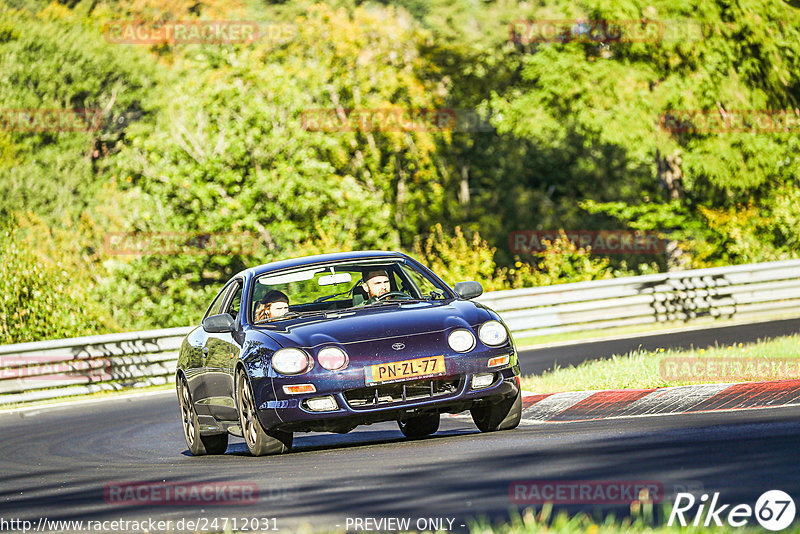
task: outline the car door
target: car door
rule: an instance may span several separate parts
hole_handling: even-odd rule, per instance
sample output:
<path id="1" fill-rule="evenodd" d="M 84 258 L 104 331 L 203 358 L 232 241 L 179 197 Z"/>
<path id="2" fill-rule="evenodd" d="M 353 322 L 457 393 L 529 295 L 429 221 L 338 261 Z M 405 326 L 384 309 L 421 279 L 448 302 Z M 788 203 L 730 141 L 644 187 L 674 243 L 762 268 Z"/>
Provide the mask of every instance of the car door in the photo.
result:
<path id="1" fill-rule="evenodd" d="M 204 380 L 206 358 L 204 353 L 209 334 L 200 326 L 192 331 L 187 337 L 186 342 L 179 357 L 179 365 L 183 368 L 191 396 L 196 408 L 198 415 L 210 415 L 207 399 L 209 395 Z M 234 284 L 229 283 L 219 292 L 208 308 L 203 318 L 220 313 Z"/>
<path id="2" fill-rule="evenodd" d="M 222 420 L 236 420 L 238 416 L 234 400 L 234 365 L 238 359 L 241 348 L 232 332 L 223 333 L 206 333 L 206 341 L 203 350 L 203 382 L 206 395 L 205 399 L 209 413 L 217 419 Z M 243 287 L 243 283 L 241 279 L 234 280 L 219 313 L 228 313 L 234 318 L 236 331 L 241 328 L 241 320 L 240 316 Z"/>

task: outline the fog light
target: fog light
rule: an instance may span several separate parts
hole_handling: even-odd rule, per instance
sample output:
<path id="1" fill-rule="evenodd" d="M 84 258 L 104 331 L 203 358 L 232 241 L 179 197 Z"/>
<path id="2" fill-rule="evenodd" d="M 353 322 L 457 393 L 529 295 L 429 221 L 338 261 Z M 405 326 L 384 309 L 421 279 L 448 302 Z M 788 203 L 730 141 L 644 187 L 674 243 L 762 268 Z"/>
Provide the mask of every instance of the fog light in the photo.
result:
<path id="1" fill-rule="evenodd" d="M 338 409 L 338 405 L 335 399 L 331 396 L 325 396 L 323 397 L 319 397 L 308 399 L 306 401 L 306 405 L 309 410 L 318 412 L 329 411 L 333 411 Z"/>
<path id="2" fill-rule="evenodd" d="M 488 362 L 488 366 L 489 368 L 508 365 L 510 358 L 508 354 L 503 356 L 495 357 L 491 358 Z"/>
<path id="3" fill-rule="evenodd" d="M 494 381 L 495 376 L 494 373 L 483 373 L 474 375 L 472 379 L 472 389 L 480 389 L 485 388 L 491 385 Z"/>
<path id="4" fill-rule="evenodd" d="M 312 393 L 316 391 L 314 384 L 300 384 L 298 385 L 284 385 L 283 389 L 286 394 L 297 394 Z"/>

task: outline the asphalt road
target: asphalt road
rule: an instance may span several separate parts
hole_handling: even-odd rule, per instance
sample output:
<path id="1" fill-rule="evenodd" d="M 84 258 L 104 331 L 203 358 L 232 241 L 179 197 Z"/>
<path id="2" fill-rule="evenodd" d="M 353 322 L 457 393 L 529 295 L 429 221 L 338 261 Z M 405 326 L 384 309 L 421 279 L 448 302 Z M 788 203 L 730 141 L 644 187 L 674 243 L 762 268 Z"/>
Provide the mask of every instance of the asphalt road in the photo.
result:
<path id="1" fill-rule="evenodd" d="M 348 435 L 298 434 L 293 452 L 277 457 L 249 458 L 243 441 L 233 437 L 225 456 L 191 458 L 183 440 L 174 393 L 166 392 L 145 397 L 110 400 L 36 412 L 1 414 L 2 452 L 0 459 L 0 519 L 28 519 L 125 520 L 156 519 L 177 521 L 195 518 L 276 518 L 268 525 L 286 533 L 303 524 L 330 529 L 352 527 L 355 518 L 409 518 L 413 529 L 416 521 L 439 518 L 454 531 L 463 531 L 470 517 L 508 518 L 509 509 L 521 507 L 510 500 L 509 487 L 517 480 L 552 480 L 657 481 L 667 493 L 678 485 L 721 494 L 722 503 L 752 503 L 767 489 L 780 489 L 800 498 L 800 469 L 795 458 L 800 437 L 800 410 L 789 408 L 555 424 L 527 423 L 514 430 L 480 435 L 468 418 L 443 418 L 441 432 L 427 440 L 406 440 L 392 423 L 360 428 Z M 144 500 L 122 505 L 109 498 L 109 488 L 146 481 L 156 484 L 226 482 L 258 487 L 257 502 L 234 505 L 224 503 L 165 505 Z M 573 504 L 567 509 L 625 513 L 628 506 Z"/>
<path id="2" fill-rule="evenodd" d="M 622 355 L 641 348 L 648 351 L 663 348 L 687 349 L 692 347 L 701 348 L 717 345 L 730 345 L 741 342 L 753 342 L 764 339 L 800 333 L 800 319 L 785 319 L 759 323 L 719 327 L 675 333 L 658 333 L 647 335 L 637 335 L 629 339 L 619 339 L 587 343 L 582 341 L 577 344 L 519 351 L 519 359 L 523 375 L 532 374 L 539 374 L 552 369 L 556 363 L 561 367 L 576 365 L 588 360 L 608 358 L 614 355 Z"/>
<path id="3" fill-rule="evenodd" d="M 398 523 L 376 523 L 391 517 L 409 521 L 411 528 L 442 526 L 447 530 L 464 531 L 471 518 L 508 519 L 510 511 L 527 506 L 513 500 L 516 481 L 605 481 L 624 485 L 653 481 L 668 495 L 681 488 L 712 494 L 719 491 L 721 503 L 754 503 L 764 490 L 781 489 L 800 499 L 800 471 L 795 458 L 800 435 L 800 409 L 788 408 L 553 424 L 526 422 L 513 431 L 481 435 L 468 417 L 443 418 L 440 432 L 428 439 L 406 440 L 393 423 L 361 427 L 348 434 L 297 434 L 293 452 L 277 457 L 250 458 L 242 439 L 232 438 L 225 456 L 191 457 L 183 439 L 173 391 L 148 396 L 75 404 L 65 407 L 0 414 L 2 434 L 0 461 L 0 531 L 4 520 L 171 520 L 168 530 L 200 530 L 224 527 L 222 521 L 250 521 L 246 529 L 256 525 L 290 532 L 305 524 L 316 528 L 362 530 L 391 530 Z M 799 331 L 800 319 L 672 334 L 665 334 L 520 352 L 524 373 L 541 372 L 557 362 L 562 366 L 642 348 L 705 346 L 750 341 Z M 628 504 L 562 503 L 565 510 L 622 515 L 630 512 Z M 165 491 L 179 487 L 213 493 L 210 501 L 168 500 Z M 207 520 L 188 529 L 185 520 Z M 124 493 L 144 483 L 145 492 Z M 113 495 L 134 497 L 123 504 Z M 229 491 L 239 487 L 249 499 Z"/>

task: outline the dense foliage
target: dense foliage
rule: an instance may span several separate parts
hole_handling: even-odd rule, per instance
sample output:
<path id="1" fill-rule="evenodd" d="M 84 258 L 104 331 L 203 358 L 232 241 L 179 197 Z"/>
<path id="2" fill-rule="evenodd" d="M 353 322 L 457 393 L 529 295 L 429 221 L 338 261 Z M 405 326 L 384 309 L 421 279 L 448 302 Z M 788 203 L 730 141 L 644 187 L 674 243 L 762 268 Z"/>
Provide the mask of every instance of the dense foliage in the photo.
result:
<path id="1" fill-rule="evenodd" d="M 12 0 L 0 6 L 0 211 L 3 229 L 0 343 L 119 330 L 193 324 L 221 283 L 245 266 L 296 255 L 341 250 L 383 248 L 405 250 L 426 262 L 450 282 L 475 278 L 491 290 L 601 278 L 673 268 L 708 266 L 796 257 L 800 235 L 800 10 L 787 3 L 762 0 L 711 0 L 632 2 L 546 0 L 542 2 L 439 0 L 305 2 L 138 0 L 132 2 Z M 631 229 L 657 233 L 669 243 L 667 255 L 600 255 L 561 239 L 536 256 L 511 250 L 508 235 L 516 230 L 579 230 Z M 157 39 L 145 44 L 119 44 L 109 30 L 137 20 L 151 25 L 201 20 L 256 22 L 261 32 L 253 42 L 181 43 Z M 784 110 L 795 121 L 784 128 L 669 129 L 663 118 L 673 110 L 695 110 L 721 118 L 748 110 Z M 394 112 L 456 109 L 458 128 L 401 128 L 390 122 L 359 128 L 354 118 L 358 111 Z M 14 110 L 93 110 L 91 128 L 21 128 Z M 109 237 L 134 232 L 140 244 L 164 232 L 183 235 L 193 254 L 151 248 L 136 256 L 117 253 Z M 587 39 L 579 19 L 606 29 L 623 20 L 630 30 L 659 28 L 636 39 Z M 571 20 L 577 23 L 559 38 L 535 39 L 528 21 Z M 252 235 L 256 246 L 229 249 L 198 246 L 209 236 L 222 240 Z M 309 119 L 327 112 L 333 128 L 309 128 Z"/>
<path id="2" fill-rule="evenodd" d="M 87 297 L 91 287 L 91 280 L 80 274 L 80 269 L 59 257 L 58 248 L 54 245 L 58 238 L 53 236 L 45 235 L 47 255 L 42 253 L 43 247 L 24 238 L 19 230 L 5 230 L 0 237 L 0 341 L 7 343 L 23 342 L 42 339 L 71 337 L 101 333 L 119 327 L 110 321 L 103 307 Z"/>

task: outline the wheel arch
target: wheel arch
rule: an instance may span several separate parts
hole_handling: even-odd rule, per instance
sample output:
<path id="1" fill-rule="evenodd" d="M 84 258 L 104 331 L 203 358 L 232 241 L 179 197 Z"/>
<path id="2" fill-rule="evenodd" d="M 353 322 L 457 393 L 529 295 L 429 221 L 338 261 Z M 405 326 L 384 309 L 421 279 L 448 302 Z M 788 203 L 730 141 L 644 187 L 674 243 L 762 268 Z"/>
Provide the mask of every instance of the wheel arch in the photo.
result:
<path id="1" fill-rule="evenodd" d="M 233 373 L 234 399 L 236 402 L 238 395 L 238 390 L 240 373 L 242 372 L 249 377 L 249 374 L 246 366 L 242 360 L 236 362 Z"/>
<path id="2" fill-rule="evenodd" d="M 176 368 L 175 373 L 175 383 L 177 384 L 180 380 L 185 379 L 185 374 L 184 369 L 180 368 Z"/>

